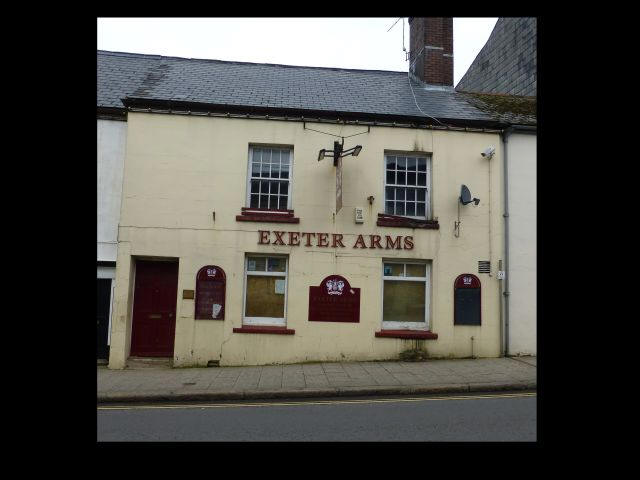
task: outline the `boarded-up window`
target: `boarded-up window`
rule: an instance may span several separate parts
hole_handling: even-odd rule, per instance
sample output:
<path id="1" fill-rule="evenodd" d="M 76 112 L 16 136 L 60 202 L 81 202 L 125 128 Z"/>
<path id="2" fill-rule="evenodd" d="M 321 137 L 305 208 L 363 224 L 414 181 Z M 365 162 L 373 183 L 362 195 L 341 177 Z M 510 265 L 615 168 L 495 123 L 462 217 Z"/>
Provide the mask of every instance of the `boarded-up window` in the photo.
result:
<path id="1" fill-rule="evenodd" d="M 393 261 L 383 262 L 383 329 L 428 329 L 428 305 L 429 269 L 427 263 L 409 263 Z"/>
<path id="2" fill-rule="evenodd" d="M 258 325 L 285 325 L 285 320 L 287 269 L 287 257 L 281 256 L 268 256 L 250 255 L 246 257 L 245 272 L 245 292 L 244 323 Z"/>

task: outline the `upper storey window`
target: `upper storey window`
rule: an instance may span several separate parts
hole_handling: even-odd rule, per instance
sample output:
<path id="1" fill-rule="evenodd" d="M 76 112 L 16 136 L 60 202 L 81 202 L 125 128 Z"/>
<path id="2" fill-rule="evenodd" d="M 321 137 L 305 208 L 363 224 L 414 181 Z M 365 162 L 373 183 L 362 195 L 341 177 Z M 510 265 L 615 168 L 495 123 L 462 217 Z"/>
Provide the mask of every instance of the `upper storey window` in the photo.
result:
<path id="1" fill-rule="evenodd" d="M 255 208 L 273 210 L 285 210 L 291 208 L 291 180 L 292 150 L 287 148 L 252 146 L 249 153 L 249 180 L 247 204 L 250 208 Z"/>
<path id="2" fill-rule="evenodd" d="M 430 158 L 425 155 L 393 154 L 386 154 L 385 159 L 385 214 L 422 219 L 430 219 L 430 187 L 431 183 Z"/>

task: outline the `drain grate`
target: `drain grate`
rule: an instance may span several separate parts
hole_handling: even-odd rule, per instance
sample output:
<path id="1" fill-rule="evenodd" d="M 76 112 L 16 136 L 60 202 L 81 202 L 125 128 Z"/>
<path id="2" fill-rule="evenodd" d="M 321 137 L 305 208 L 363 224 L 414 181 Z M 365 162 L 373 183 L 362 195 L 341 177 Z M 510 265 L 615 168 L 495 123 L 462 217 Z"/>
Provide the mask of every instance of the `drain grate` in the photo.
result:
<path id="1" fill-rule="evenodd" d="M 194 382 L 187 382 L 183 383 L 183 385 L 195 385 L 198 383 Z"/>

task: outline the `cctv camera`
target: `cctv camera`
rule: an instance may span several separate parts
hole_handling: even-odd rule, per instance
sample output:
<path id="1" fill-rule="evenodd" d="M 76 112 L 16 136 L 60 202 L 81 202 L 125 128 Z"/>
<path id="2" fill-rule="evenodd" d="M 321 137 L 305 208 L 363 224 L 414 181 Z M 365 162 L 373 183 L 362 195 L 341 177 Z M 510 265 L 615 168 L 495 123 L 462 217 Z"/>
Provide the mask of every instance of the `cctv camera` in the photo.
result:
<path id="1" fill-rule="evenodd" d="M 494 154 L 495 152 L 495 148 L 493 147 L 489 147 L 485 149 L 481 154 L 483 157 L 487 157 L 491 158 Z"/>

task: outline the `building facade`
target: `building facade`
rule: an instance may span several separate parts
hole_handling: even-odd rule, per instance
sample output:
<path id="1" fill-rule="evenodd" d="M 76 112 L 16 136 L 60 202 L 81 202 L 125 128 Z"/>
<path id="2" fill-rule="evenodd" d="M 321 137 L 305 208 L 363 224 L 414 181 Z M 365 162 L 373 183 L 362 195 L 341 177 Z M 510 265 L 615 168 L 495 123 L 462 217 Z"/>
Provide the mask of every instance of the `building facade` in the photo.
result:
<path id="1" fill-rule="evenodd" d="M 188 59 L 100 51 L 105 90 L 118 100 L 126 128 L 110 338 L 109 368 L 125 368 L 129 359 L 142 357 L 169 358 L 173 366 L 250 365 L 327 361 L 392 359 L 417 348 L 436 358 L 499 357 L 503 350 L 503 282 L 500 270 L 504 260 L 504 130 L 511 126 L 470 96 L 453 90 L 451 52 L 452 19 L 439 19 L 435 36 L 431 18 L 411 18 L 412 64 L 420 66 L 408 72 L 367 71 Z M 352 154 L 333 159 L 338 150 Z M 441 60 L 430 52 L 444 50 Z"/>
<path id="2" fill-rule="evenodd" d="M 501 134 L 505 156 L 505 203 L 503 207 L 505 214 L 505 264 L 506 276 L 504 284 L 505 295 L 504 306 L 505 328 L 504 350 L 507 355 L 535 355 L 537 351 L 537 192 L 537 124 L 536 112 L 537 82 L 537 19 L 533 17 L 518 18 L 500 18 L 485 45 L 456 87 L 458 92 L 467 92 L 467 97 L 471 103 L 510 126 Z"/>

